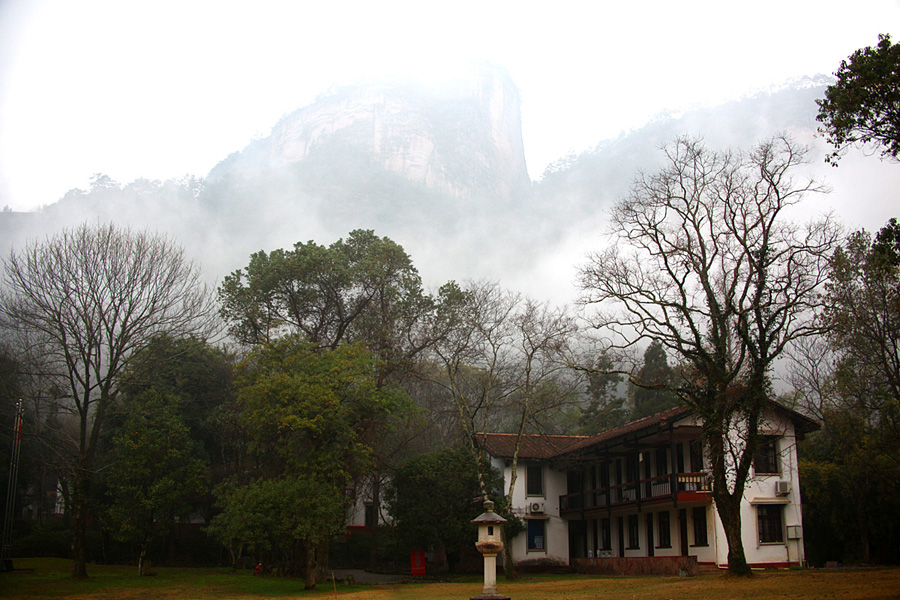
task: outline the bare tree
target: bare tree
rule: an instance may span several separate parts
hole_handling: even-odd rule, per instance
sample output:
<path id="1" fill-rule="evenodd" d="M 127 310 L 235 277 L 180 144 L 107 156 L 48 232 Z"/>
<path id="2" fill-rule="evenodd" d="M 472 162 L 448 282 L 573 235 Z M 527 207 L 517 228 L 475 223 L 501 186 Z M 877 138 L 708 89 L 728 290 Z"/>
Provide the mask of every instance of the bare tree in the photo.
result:
<path id="1" fill-rule="evenodd" d="M 185 259 L 181 248 L 165 237 L 144 232 L 138 233 L 109 224 L 84 225 L 63 231 L 41 242 L 31 242 L 19 253 L 12 251 L 4 263 L 5 271 L 0 298 L 0 309 L 5 326 L 17 329 L 19 340 L 26 340 L 29 347 L 22 350 L 43 357 L 43 374 L 56 382 L 54 407 L 62 425 L 55 432 L 58 452 L 66 457 L 73 481 L 74 532 L 72 577 L 86 578 L 85 540 L 90 489 L 94 473 L 98 440 L 106 416 L 118 394 L 118 376 L 126 366 L 130 357 L 153 337 L 162 334 L 203 337 L 211 333 L 215 311 L 208 288 L 201 283 L 199 269 Z"/>
<path id="2" fill-rule="evenodd" d="M 539 303 L 503 289 L 493 282 L 479 282 L 468 286 L 468 299 L 452 331 L 433 346 L 438 368 L 434 381 L 443 387 L 457 408 L 459 421 L 478 465 L 484 464 L 478 433 L 505 428 L 516 435 L 511 463 L 511 476 L 504 491 L 507 510 L 511 508 L 518 475 L 518 456 L 522 438 L 528 432 L 542 432 L 544 416 L 554 413 L 572 401 L 582 383 L 576 371 L 569 368 L 570 347 L 577 332 L 576 322 L 566 309 Z M 511 552 L 504 552 L 504 569 L 508 579 L 516 576 Z M 481 473 L 482 493 L 486 499 L 485 479 Z"/>
<path id="3" fill-rule="evenodd" d="M 758 144 L 750 153 L 709 151 L 700 141 L 680 138 L 665 148 L 665 165 L 657 174 L 639 174 L 630 193 L 612 210 L 610 246 L 590 256 L 579 272 L 584 304 L 601 306 L 593 324 L 610 332 L 618 345 L 629 346 L 646 339 L 655 340 L 681 357 L 690 368 L 678 383 L 677 393 L 703 420 L 703 437 L 712 460 L 713 494 L 729 545 L 729 571 L 738 574 L 749 574 L 741 539 L 740 503 L 757 445 L 759 420 L 770 394 L 770 375 L 773 364 L 791 341 L 819 332 L 811 313 L 827 274 L 827 261 L 840 232 L 829 218 L 800 227 L 788 221 L 788 211 L 810 192 L 823 191 L 814 181 L 795 182 L 791 175 L 804 160 L 805 150 L 783 135 Z"/>
<path id="4" fill-rule="evenodd" d="M 838 359 L 825 336 L 798 338 L 785 353 L 789 360 L 786 367 L 786 381 L 792 386 L 796 402 L 801 410 L 820 422 L 824 422 L 828 411 L 838 408 L 842 401 L 835 381 L 838 368 Z"/>

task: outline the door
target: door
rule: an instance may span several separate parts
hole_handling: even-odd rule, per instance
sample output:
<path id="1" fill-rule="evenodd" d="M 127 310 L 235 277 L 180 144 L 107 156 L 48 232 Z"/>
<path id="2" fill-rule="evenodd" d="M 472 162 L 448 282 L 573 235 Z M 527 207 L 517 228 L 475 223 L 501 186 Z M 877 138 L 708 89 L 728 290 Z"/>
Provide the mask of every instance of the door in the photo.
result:
<path id="1" fill-rule="evenodd" d="M 623 517 L 618 517 L 617 521 L 618 535 L 618 557 L 624 557 L 625 553 L 625 544 L 624 540 L 625 536 L 624 527 L 624 521 Z"/>
<path id="2" fill-rule="evenodd" d="M 688 556 L 689 551 L 687 526 L 687 518 L 686 509 L 679 509 L 679 523 L 680 545 L 680 554 L 683 556 Z"/>
<path id="3" fill-rule="evenodd" d="M 647 513 L 645 518 L 646 526 L 647 548 L 647 557 L 654 557 L 654 536 L 653 517 L 653 513 Z"/>

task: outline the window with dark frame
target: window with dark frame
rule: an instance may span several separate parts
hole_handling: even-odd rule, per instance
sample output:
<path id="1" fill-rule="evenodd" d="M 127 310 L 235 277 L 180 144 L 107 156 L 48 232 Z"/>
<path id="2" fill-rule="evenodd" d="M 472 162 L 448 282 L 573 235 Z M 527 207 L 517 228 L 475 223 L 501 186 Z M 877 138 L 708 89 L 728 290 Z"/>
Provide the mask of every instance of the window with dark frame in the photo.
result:
<path id="1" fill-rule="evenodd" d="M 539 465 L 528 465 L 526 469 L 526 496 L 544 496 L 543 483 L 543 468 Z"/>
<path id="2" fill-rule="evenodd" d="M 761 436 L 759 440 L 759 445 L 754 455 L 753 466 L 755 474 L 778 474 L 780 470 L 778 462 L 777 449 L 777 437 L 773 436 Z"/>
<path id="3" fill-rule="evenodd" d="M 598 484 L 600 489 L 604 489 L 608 488 L 610 484 L 610 480 L 609 465 L 606 461 L 600 464 L 599 473 L 599 480 Z"/>
<path id="4" fill-rule="evenodd" d="M 703 457 L 703 449 L 701 439 L 695 439 L 690 441 L 689 448 L 690 461 L 691 465 L 690 467 L 692 472 L 700 472 L 704 470 Z"/>
<path id="5" fill-rule="evenodd" d="M 601 550 L 612 550 L 611 541 L 611 520 L 608 518 L 602 518 L 601 521 Z"/>
<path id="6" fill-rule="evenodd" d="M 782 523 L 782 516 L 783 510 L 782 505 L 759 505 L 757 508 L 757 514 L 759 541 L 761 544 L 772 543 L 783 543 L 784 539 Z"/>
<path id="7" fill-rule="evenodd" d="M 668 511 L 665 511 L 657 513 L 658 535 L 658 546 L 661 548 L 667 548 L 671 547 L 670 513 Z"/>
<path id="8" fill-rule="evenodd" d="M 707 519 L 706 507 L 694 507 L 692 513 L 694 537 L 694 546 L 708 546 Z"/>
<path id="9" fill-rule="evenodd" d="M 529 519 L 527 522 L 527 549 L 530 551 L 546 550 L 546 521 L 542 519 Z"/>
<path id="10" fill-rule="evenodd" d="M 656 472 L 659 476 L 668 474 L 669 472 L 667 455 L 668 455 L 666 448 L 658 448 L 656 451 Z"/>
<path id="11" fill-rule="evenodd" d="M 637 481 L 640 479 L 639 472 L 639 453 L 628 454 L 626 458 L 626 470 L 625 468 L 626 483 L 632 483 Z"/>
<path id="12" fill-rule="evenodd" d="M 629 549 L 638 549 L 640 546 L 639 522 L 638 515 L 629 515 L 628 518 Z"/>

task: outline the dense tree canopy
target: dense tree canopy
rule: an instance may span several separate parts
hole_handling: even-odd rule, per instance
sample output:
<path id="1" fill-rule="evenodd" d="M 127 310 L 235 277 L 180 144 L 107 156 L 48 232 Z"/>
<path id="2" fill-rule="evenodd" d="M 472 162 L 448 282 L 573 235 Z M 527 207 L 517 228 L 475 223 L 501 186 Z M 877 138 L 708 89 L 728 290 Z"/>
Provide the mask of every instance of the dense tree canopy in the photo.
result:
<path id="1" fill-rule="evenodd" d="M 253 441 L 252 451 L 264 462 L 262 473 L 276 474 L 291 472 L 323 475 L 343 488 L 352 477 L 368 468 L 370 451 L 361 439 L 367 428 L 376 424 L 380 415 L 398 409 L 405 399 L 397 389 L 376 386 L 373 375 L 377 360 L 362 344 L 343 345 L 333 350 L 319 350 L 295 337 L 288 337 L 255 348 L 238 368 L 238 399 L 242 408 L 242 420 Z"/>
<path id="2" fill-rule="evenodd" d="M 108 478 L 109 488 L 113 501 L 104 521 L 115 538 L 127 542 L 136 542 L 139 546 L 138 570 L 140 575 L 144 575 L 144 564 L 149 544 L 160 531 L 160 525 L 188 516 L 193 508 L 192 501 L 207 488 L 206 465 L 194 455 L 194 444 L 190 432 L 181 419 L 177 408 L 178 398 L 155 390 L 148 390 L 127 403 L 127 418 L 114 436 Z"/>
<path id="3" fill-rule="evenodd" d="M 282 576 L 304 575 L 307 590 L 314 588 L 316 583 L 316 564 L 327 561 L 327 557 L 318 556 L 317 552 L 321 544 L 340 531 L 346 506 L 342 488 L 338 488 L 333 483 L 314 476 L 283 475 L 279 477 L 254 480 L 238 486 L 225 486 L 220 491 L 220 503 L 222 510 L 213 520 L 209 531 L 230 548 L 235 563 L 245 545 L 277 569 Z"/>
<path id="4" fill-rule="evenodd" d="M 881 154 L 896 159 L 900 158 L 900 45 L 891 43 L 890 35 L 880 35 L 878 45 L 857 50 L 848 59 L 843 61 L 836 73 L 837 81 L 826 89 L 825 98 L 817 101 L 819 108 L 818 119 L 829 142 L 835 146 L 835 150 L 827 159 L 834 164 L 849 146 L 857 145 L 872 145 L 881 149 Z"/>
<path id="5" fill-rule="evenodd" d="M 235 398 L 236 394 L 233 378 L 235 357 L 226 350 L 194 338 L 176 338 L 165 334 L 154 338 L 133 356 L 120 379 L 121 394 L 125 399 L 136 398 L 150 389 L 176 397 L 179 416 L 188 428 L 192 439 L 197 441 L 196 454 L 208 463 L 219 477 L 236 467 L 242 449 L 237 431 Z M 127 414 L 117 410 L 112 417 L 109 428 L 112 434 Z"/>
<path id="6" fill-rule="evenodd" d="M 451 570 L 458 564 L 461 548 L 474 543 L 478 535 L 471 521 L 483 511 L 483 500 L 479 473 L 484 473 L 486 484 L 492 496 L 501 495 L 499 475 L 488 468 L 480 470 L 468 448 L 442 450 L 416 456 L 396 471 L 387 489 L 388 512 L 397 520 L 398 534 L 409 549 L 426 549 L 433 546 L 445 549 Z"/>
<path id="7" fill-rule="evenodd" d="M 341 526 L 346 503 L 345 490 L 372 467 L 372 448 L 368 441 L 370 431 L 382 425 L 385 416 L 404 409 L 407 398 L 396 388 L 376 384 L 377 357 L 361 343 L 342 344 L 333 349 L 320 348 L 296 336 L 288 336 L 254 347 L 236 370 L 241 423 L 249 438 L 249 468 L 219 488 L 219 506 L 223 512 L 214 519 L 214 533 L 231 547 L 235 560 L 244 546 L 269 552 L 269 560 L 278 564 L 280 574 L 289 575 L 304 572 L 309 588 L 316 584 L 316 571 L 327 563 L 328 540 Z M 281 518 L 271 530 L 258 524 Z M 250 512 L 248 506 L 261 507 Z M 274 516 L 258 513 L 266 510 Z"/>

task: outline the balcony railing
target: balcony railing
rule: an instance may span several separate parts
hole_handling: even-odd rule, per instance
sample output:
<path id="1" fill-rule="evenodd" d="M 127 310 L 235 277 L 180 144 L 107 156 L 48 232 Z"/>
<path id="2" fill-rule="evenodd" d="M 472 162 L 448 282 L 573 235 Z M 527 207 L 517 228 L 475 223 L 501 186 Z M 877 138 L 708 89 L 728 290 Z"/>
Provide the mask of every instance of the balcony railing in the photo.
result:
<path id="1" fill-rule="evenodd" d="M 560 496 L 560 508 L 563 513 L 576 511 L 611 508 L 625 505 L 676 497 L 677 492 L 709 492 L 709 474 L 704 472 L 686 473 L 668 474 L 593 490 Z"/>

